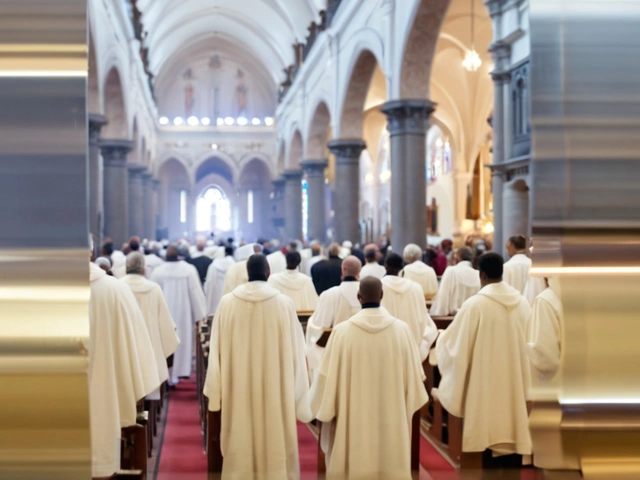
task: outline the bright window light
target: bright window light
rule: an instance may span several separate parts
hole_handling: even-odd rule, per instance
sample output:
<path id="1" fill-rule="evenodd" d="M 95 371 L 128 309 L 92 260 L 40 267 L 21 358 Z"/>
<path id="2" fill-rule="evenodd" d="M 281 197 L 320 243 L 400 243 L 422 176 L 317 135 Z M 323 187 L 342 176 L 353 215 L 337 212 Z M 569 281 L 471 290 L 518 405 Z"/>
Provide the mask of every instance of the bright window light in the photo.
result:
<path id="1" fill-rule="evenodd" d="M 180 195 L 180 220 L 183 224 L 187 222 L 187 191 L 185 190 L 181 190 Z"/>
<path id="2" fill-rule="evenodd" d="M 167 125 L 169 122 L 169 118 L 165 116 L 163 116 L 159 118 L 159 121 L 160 125 Z"/>
<path id="3" fill-rule="evenodd" d="M 247 214 L 248 222 L 249 224 L 253 224 L 254 220 L 254 202 L 253 191 L 249 189 L 247 196 L 247 201 L 248 209 Z"/>
<path id="4" fill-rule="evenodd" d="M 222 118 L 217 118 L 216 123 L 219 127 L 220 126 L 224 124 L 224 119 Z"/>
<path id="5" fill-rule="evenodd" d="M 190 116 L 187 121 L 188 125 L 192 126 L 196 126 L 199 124 L 199 120 L 198 118 L 194 116 Z"/>
<path id="6" fill-rule="evenodd" d="M 173 121 L 174 125 L 179 126 L 184 124 L 184 121 L 182 117 L 175 117 Z"/>
<path id="7" fill-rule="evenodd" d="M 252 120 L 252 125 L 257 126 L 261 124 L 261 120 L 259 118 L 255 117 Z"/>
<path id="8" fill-rule="evenodd" d="M 216 150 L 218 149 L 218 145 L 214 143 L 212 144 L 211 145 L 211 149 Z"/>
<path id="9" fill-rule="evenodd" d="M 241 126 L 244 126 L 248 124 L 248 121 L 246 117 L 239 117 L 237 120 L 237 124 Z"/>
<path id="10" fill-rule="evenodd" d="M 196 203 L 196 229 L 201 232 L 212 231 L 216 230 L 226 232 L 231 229 L 231 212 L 230 203 L 219 188 L 215 186 L 211 186 L 199 197 Z"/>
<path id="11" fill-rule="evenodd" d="M 204 117 L 200 119 L 200 123 L 205 126 L 206 126 L 210 125 L 211 121 L 209 117 Z"/>
<path id="12" fill-rule="evenodd" d="M 265 125 L 270 126 L 272 126 L 274 122 L 274 119 L 271 117 L 266 117 L 264 120 Z"/>
<path id="13" fill-rule="evenodd" d="M 229 126 L 233 125 L 235 121 L 233 117 L 227 117 L 224 119 L 224 123 Z"/>

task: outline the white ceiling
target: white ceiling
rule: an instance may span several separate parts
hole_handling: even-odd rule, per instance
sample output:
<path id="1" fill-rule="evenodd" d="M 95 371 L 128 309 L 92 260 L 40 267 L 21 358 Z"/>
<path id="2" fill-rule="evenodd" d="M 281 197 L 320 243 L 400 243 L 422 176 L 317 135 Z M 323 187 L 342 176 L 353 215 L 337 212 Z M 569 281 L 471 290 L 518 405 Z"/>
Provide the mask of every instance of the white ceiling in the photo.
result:
<path id="1" fill-rule="evenodd" d="M 306 37 L 308 24 L 319 19 L 318 12 L 326 6 L 326 0 L 138 0 L 137 5 L 142 13 L 142 21 L 148 36 L 145 42 L 149 49 L 149 67 L 153 74 L 160 77 L 177 62 L 189 56 L 193 50 L 198 50 L 201 56 L 203 45 L 210 45 L 211 51 L 225 52 L 225 45 L 233 45 L 235 52 L 229 52 L 242 63 L 243 58 L 238 58 L 238 52 L 242 52 L 246 62 L 259 63 L 268 72 L 275 88 L 284 78 L 283 70 L 294 61 L 292 45 L 296 42 L 303 42 Z"/>

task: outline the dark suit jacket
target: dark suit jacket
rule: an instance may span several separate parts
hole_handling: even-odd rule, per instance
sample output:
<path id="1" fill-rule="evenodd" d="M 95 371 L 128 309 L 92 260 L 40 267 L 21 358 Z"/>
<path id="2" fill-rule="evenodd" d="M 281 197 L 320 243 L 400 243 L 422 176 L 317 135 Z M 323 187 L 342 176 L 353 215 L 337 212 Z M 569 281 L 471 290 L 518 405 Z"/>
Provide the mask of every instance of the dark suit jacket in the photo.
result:
<path id="1" fill-rule="evenodd" d="M 342 272 L 341 265 L 343 260 L 338 257 L 331 257 L 328 259 L 322 260 L 313 265 L 311 269 L 311 276 L 318 295 L 332 287 L 340 285 L 341 281 Z"/>
<path id="2" fill-rule="evenodd" d="M 195 266 L 197 270 L 202 284 L 205 282 L 207 273 L 209 267 L 213 260 L 204 255 L 194 258 L 189 258 L 185 261 L 190 264 Z"/>

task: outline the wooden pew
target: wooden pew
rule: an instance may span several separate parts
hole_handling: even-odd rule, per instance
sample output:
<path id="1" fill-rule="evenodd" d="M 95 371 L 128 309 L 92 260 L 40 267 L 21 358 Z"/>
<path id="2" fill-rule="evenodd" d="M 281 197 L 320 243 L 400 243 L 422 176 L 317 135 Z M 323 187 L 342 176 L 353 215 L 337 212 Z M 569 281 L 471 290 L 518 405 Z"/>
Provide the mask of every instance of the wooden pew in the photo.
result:
<path id="1" fill-rule="evenodd" d="M 303 330 L 306 334 L 306 326 L 310 317 L 312 316 L 314 312 L 312 311 L 298 311 L 297 314 L 299 320 L 303 328 Z"/>
<path id="2" fill-rule="evenodd" d="M 207 447 L 208 469 L 208 473 L 218 473 L 222 471 L 223 459 L 221 452 L 220 438 L 221 428 L 221 411 L 214 412 L 208 411 L 207 420 L 207 427 L 206 431 Z"/>

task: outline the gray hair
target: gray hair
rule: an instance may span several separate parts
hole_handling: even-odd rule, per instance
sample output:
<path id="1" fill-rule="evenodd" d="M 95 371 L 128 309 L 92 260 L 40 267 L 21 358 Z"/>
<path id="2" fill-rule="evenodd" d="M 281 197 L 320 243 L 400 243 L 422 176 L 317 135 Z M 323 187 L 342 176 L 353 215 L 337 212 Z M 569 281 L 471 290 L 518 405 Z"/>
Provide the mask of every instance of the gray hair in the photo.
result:
<path id="1" fill-rule="evenodd" d="M 126 260 L 126 274 L 137 274 L 141 275 L 145 267 L 145 256 L 139 252 L 133 251 L 127 255 Z"/>
<path id="2" fill-rule="evenodd" d="M 463 247 L 458 248 L 457 255 L 460 261 L 466 261 L 473 262 L 475 256 L 474 253 L 471 248 L 465 246 L 461 246 Z"/>
<path id="3" fill-rule="evenodd" d="M 422 249 L 416 244 L 411 243 L 407 245 L 404 250 L 403 253 L 404 260 L 410 263 L 419 259 L 422 257 Z"/>

